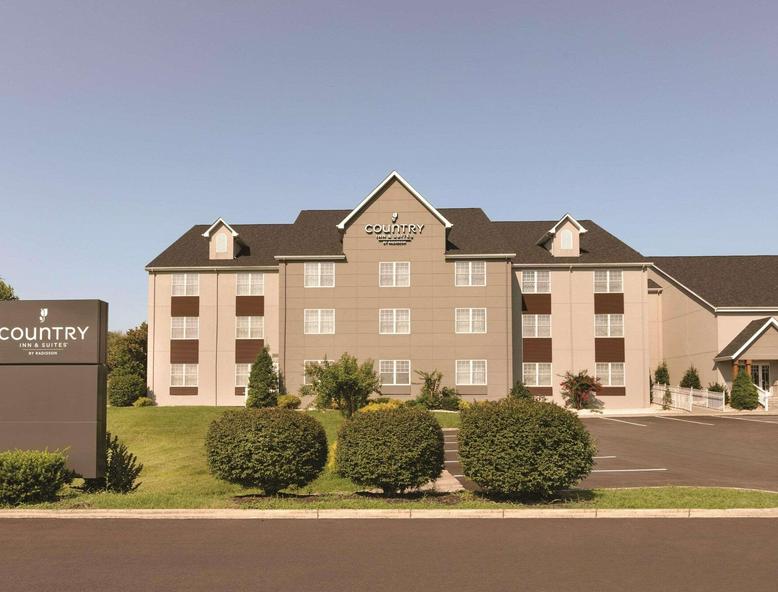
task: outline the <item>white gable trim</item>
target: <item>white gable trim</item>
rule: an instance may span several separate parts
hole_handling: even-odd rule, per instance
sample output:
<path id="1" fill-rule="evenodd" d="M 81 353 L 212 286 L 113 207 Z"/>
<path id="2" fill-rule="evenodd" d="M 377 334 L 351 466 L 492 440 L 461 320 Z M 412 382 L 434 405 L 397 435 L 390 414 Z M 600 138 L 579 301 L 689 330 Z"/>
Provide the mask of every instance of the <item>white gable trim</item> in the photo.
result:
<path id="1" fill-rule="evenodd" d="M 539 245 L 543 245 L 547 240 L 555 235 L 559 228 L 564 222 L 569 220 L 575 227 L 581 235 L 588 232 L 570 213 L 565 213 L 563 217 L 550 229 L 546 233 L 537 243 Z"/>
<path id="2" fill-rule="evenodd" d="M 346 216 L 337 226 L 338 229 L 344 230 L 346 226 L 352 219 L 358 215 L 361 210 L 365 208 L 384 187 L 394 180 L 398 181 L 444 225 L 446 229 L 450 229 L 453 225 L 434 207 L 409 184 L 397 171 L 392 171 L 369 195 Z"/>
<path id="3" fill-rule="evenodd" d="M 226 227 L 233 237 L 238 237 L 239 235 L 224 219 L 220 217 L 201 235 L 204 237 L 209 238 L 214 229 L 220 224 L 222 224 Z"/>
<path id="4" fill-rule="evenodd" d="M 737 360 L 758 338 L 762 336 L 767 329 L 772 326 L 778 329 L 778 321 L 773 317 L 766 321 L 762 327 L 757 330 L 751 338 L 732 355 L 720 358 L 715 358 L 715 361 Z"/>

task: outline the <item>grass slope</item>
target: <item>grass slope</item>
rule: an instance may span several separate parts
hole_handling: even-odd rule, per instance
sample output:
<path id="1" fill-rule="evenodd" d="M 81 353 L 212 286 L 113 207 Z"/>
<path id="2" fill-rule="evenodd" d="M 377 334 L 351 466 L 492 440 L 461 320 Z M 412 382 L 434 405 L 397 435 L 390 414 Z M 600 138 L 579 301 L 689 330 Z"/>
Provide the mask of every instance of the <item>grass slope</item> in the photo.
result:
<path id="1" fill-rule="evenodd" d="M 260 493 L 216 480 L 208 472 L 203 442 L 209 423 L 226 409 L 209 407 L 148 407 L 144 408 L 110 408 L 108 412 L 108 429 L 121 438 L 144 466 L 140 489 L 129 495 L 104 493 L 85 494 L 73 488 L 67 489 L 58 503 L 39 506 L 58 508 L 225 508 L 236 507 L 259 508 L 395 508 L 402 507 L 425 508 L 484 508 L 515 507 L 520 504 L 492 501 L 470 493 L 418 496 L 405 499 L 387 499 L 376 496 L 356 493 L 358 488 L 328 469 L 312 485 L 290 493 L 295 495 L 270 499 L 255 495 Z M 778 494 L 772 493 L 715 488 L 677 487 L 601 490 L 574 492 L 549 504 L 554 507 L 648 508 L 709 508 L 778 507 Z M 338 428 L 344 419 L 335 411 L 309 412 L 324 425 L 329 441 L 334 442 Z M 459 414 L 435 413 L 443 427 L 457 427 Z"/>

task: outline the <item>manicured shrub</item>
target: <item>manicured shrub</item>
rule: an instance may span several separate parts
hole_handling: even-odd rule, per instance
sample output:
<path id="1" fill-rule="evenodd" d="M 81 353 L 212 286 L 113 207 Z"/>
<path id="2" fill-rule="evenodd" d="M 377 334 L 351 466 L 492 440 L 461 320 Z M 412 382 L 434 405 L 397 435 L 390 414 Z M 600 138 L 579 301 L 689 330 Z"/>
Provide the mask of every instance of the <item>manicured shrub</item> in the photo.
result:
<path id="1" fill-rule="evenodd" d="M 422 379 L 422 387 L 420 393 L 414 402 L 428 409 L 458 410 L 459 406 L 460 397 L 455 388 L 442 386 L 443 375 L 440 371 L 436 370 L 429 372 L 418 370 L 415 373 Z"/>
<path id="2" fill-rule="evenodd" d="M 576 415 L 552 403 L 506 399 L 500 401 L 478 403 L 462 411 L 459 448 L 464 474 L 480 486 L 488 494 L 511 497 L 536 496 L 547 496 L 558 490 L 571 487 L 588 475 L 593 466 L 596 449 L 589 433 Z"/>
<path id="3" fill-rule="evenodd" d="M 442 471 L 444 458 L 442 429 L 433 415 L 421 407 L 402 406 L 397 408 L 357 414 L 342 425 L 338 435 L 336 458 L 338 473 L 359 485 L 380 488 L 387 495 L 420 486 L 439 477 Z"/>
<path id="4" fill-rule="evenodd" d="M 136 399 L 133 403 L 133 407 L 142 407 L 155 406 L 155 401 L 149 397 L 143 396 Z"/>
<path id="5" fill-rule="evenodd" d="M 657 367 L 654 373 L 654 382 L 658 384 L 666 385 L 670 385 L 670 380 L 669 371 L 666 362 L 662 361 Z"/>
<path id="6" fill-rule="evenodd" d="M 561 385 L 562 389 L 561 393 L 565 401 L 565 406 L 577 409 L 597 409 L 601 407 L 601 402 L 595 397 L 602 389 L 602 385 L 598 378 L 589 375 L 587 370 L 583 370 L 575 374 L 568 371 L 563 378 Z"/>
<path id="7" fill-rule="evenodd" d="M 135 491 L 141 484 L 136 481 L 144 466 L 137 462 L 137 457 L 129 451 L 124 443 L 120 441 L 118 437 L 106 432 L 106 441 L 105 478 L 85 479 L 83 489 L 90 492 L 101 491 L 106 491 L 125 494 Z"/>
<path id="8" fill-rule="evenodd" d="M 373 412 L 391 409 L 395 409 L 400 407 L 404 404 L 402 401 L 395 399 L 386 399 L 385 401 L 379 402 L 371 402 L 366 406 L 359 409 L 359 413 Z"/>
<path id="9" fill-rule="evenodd" d="M 145 379 L 140 375 L 132 372 L 114 371 L 108 383 L 108 400 L 111 405 L 117 407 L 124 407 L 132 405 L 138 398 L 146 396 L 147 390 Z"/>
<path id="10" fill-rule="evenodd" d="M 65 453 L 57 451 L 53 452 L 29 450 L 0 451 L 0 505 L 14 505 L 50 501 L 54 501 L 60 489 L 72 480 L 74 474 L 66 468 L 67 458 Z"/>
<path id="11" fill-rule="evenodd" d="M 276 495 L 280 490 L 293 486 L 302 486 L 314 480 L 322 471 L 327 460 L 327 440 L 323 426 L 310 415 L 287 409 L 272 408 L 248 409 L 226 411 L 211 423 L 206 438 L 206 449 L 209 468 L 212 474 L 220 479 L 247 487 L 259 487 L 268 495 Z"/>
<path id="12" fill-rule="evenodd" d="M 266 345 L 260 352 L 251 367 L 248 383 L 246 405 L 247 407 L 254 408 L 275 407 L 278 401 L 279 383 L 278 375 L 274 368 L 272 358 Z"/>
<path id="13" fill-rule="evenodd" d="M 702 389 L 702 385 L 700 379 L 697 369 L 693 365 L 688 368 L 683 377 L 680 384 L 681 388 L 687 388 Z"/>
<path id="14" fill-rule="evenodd" d="M 508 397 L 513 399 L 526 400 L 534 400 L 535 398 L 527 386 L 521 380 L 517 380 L 509 392 Z"/>
<path id="15" fill-rule="evenodd" d="M 741 368 L 733 383 L 732 390 L 730 397 L 730 406 L 735 409 L 746 410 L 756 409 L 758 405 L 758 392 L 756 387 L 753 382 L 751 377 L 745 370 Z"/>
<path id="16" fill-rule="evenodd" d="M 306 373 L 310 379 L 310 384 L 304 385 L 300 392 L 306 395 L 315 395 L 317 399 L 317 406 L 323 409 L 338 408 L 345 417 L 350 417 L 358 410 L 368 404 L 369 396 L 374 393 L 380 393 L 380 381 L 375 371 L 373 361 L 368 360 L 360 364 L 356 358 L 348 354 L 344 353 L 337 362 L 310 363 L 306 365 Z"/>
<path id="17" fill-rule="evenodd" d="M 279 408 L 290 409 L 298 409 L 301 404 L 301 400 L 298 396 L 290 394 L 279 395 L 277 405 Z"/>

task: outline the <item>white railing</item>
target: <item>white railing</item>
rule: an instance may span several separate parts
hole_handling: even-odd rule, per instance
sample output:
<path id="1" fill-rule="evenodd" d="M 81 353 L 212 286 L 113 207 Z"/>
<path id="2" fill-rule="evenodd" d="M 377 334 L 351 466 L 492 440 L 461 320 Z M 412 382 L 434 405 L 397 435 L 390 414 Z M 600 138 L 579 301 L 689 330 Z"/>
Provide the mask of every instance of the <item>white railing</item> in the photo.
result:
<path id="1" fill-rule="evenodd" d="M 766 412 L 767 410 L 768 412 L 771 398 L 771 394 L 769 391 L 765 391 L 758 387 L 756 387 L 758 394 L 759 402 L 763 407 Z"/>
<path id="2" fill-rule="evenodd" d="M 659 384 L 655 384 L 652 389 L 651 394 L 651 402 L 659 405 L 668 406 L 672 408 L 692 411 L 692 406 L 703 407 L 714 410 L 720 411 L 724 411 L 725 398 L 724 393 L 703 389 L 685 388 L 677 386 L 670 386 Z M 669 397 L 667 401 L 665 399 L 665 394 L 669 389 Z"/>

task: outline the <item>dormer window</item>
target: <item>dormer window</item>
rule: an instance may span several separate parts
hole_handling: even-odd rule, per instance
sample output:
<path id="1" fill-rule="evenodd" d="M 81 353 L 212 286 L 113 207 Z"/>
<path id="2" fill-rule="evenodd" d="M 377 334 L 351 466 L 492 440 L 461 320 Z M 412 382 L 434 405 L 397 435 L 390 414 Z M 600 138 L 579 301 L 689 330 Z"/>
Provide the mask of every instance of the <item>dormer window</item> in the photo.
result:
<path id="1" fill-rule="evenodd" d="M 238 233 L 225 221 L 220 217 L 201 235 L 209 241 L 209 258 L 213 260 L 216 259 L 232 259 L 236 257 L 240 249 L 241 244 Z"/>
<path id="2" fill-rule="evenodd" d="M 220 232 L 215 238 L 215 252 L 218 254 L 223 254 L 227 253 L 228 249 L 228 238 L 226 234 Z"/>
<path id="3" fill-rule="evenodd" d="M 576 257 L 580 256 L 581 250 L 581 236 L 588 231 L 575 219 L 570 214 L 566 214 L 536 242 L 545 248 L 555 257 Z"/>
<path id="4" fill-rule="evenodd" d="M 565 229 L 561 231 L 560 235 L 561 249 L 564 250 L 573 250 L 573 232 L 569 229 Z"/>

